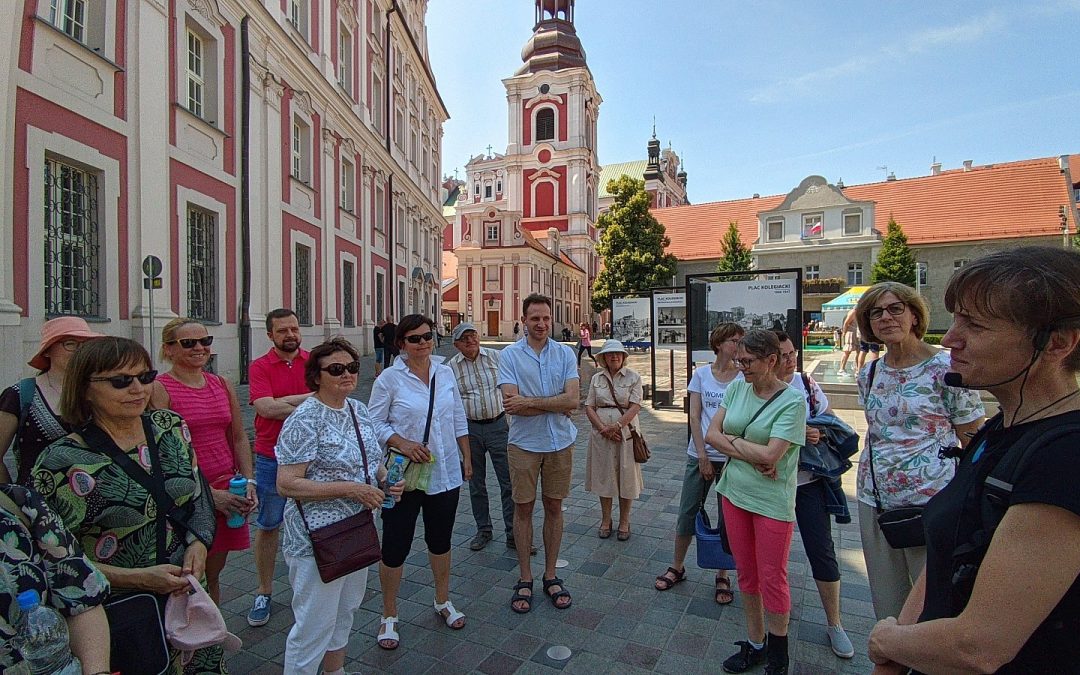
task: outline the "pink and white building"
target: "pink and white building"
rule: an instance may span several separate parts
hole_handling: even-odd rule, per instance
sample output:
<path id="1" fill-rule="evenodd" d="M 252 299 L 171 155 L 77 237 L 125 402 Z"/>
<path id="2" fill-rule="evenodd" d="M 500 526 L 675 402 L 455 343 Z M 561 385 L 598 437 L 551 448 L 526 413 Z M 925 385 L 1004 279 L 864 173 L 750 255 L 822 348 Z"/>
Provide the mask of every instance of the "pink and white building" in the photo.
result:
<path id="1" fill-rule="evenodd" d="M 82 315 L 103 333 L 133 337 L 150 346 L 151 312 L 140 263 L 151 254 L 163 261 L 162 289 L 153 293 L 153 321 L 157 330 L 172 316 L 188 315 L 206 322 L 215 338 L 216 370 L 235 377 L 265 349 L 263 315 L 277 306 L 291 307 L 299 314 L 308 345 L 338 333 L 370 351 L 370 327 L 377 317 L 419 312 L 438 316 L 443 219 L 440 200 L 441 127 L 448 117 L 429 67 L 425 20 L 427 0 L 13 0 L 0 34 L 0 86 L 6 104 L 0 107 L 0 181 L 7 196 L 0 210 L 0 347 L 11 356 L 32 353 L 42 321 L 60 314 Z M 24 371 L 23 357 L 12 357 L 0 364 L 0 381 L 10 381 Z"/>

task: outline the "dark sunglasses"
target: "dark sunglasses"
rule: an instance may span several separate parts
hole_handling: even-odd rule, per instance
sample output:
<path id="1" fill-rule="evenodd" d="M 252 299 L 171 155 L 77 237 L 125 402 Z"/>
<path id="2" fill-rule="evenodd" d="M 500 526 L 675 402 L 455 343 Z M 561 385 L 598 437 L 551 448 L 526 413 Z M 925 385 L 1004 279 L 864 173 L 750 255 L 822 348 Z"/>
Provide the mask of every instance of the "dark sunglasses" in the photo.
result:
<path id="1" fill-rule="evenodd" d="M 432 341 L 434 338 L 434 332 L 428 330 L 428 332 L 421 334 L 404 336 L 404 339 L 411 344 L 418 344 L 424 341 Z"/>
<path id="2" fill-rule="evenodd" d="M 138 375 L 118 375 L 107 377 L 90 377 L 89 382 L 109 382 L 114 389 L 126 389 L 136 380 L 145 385 L 151 384 L 156 378 L 158 374 L 158 370 L 148 370 Z"/>
<path id="3" fill-rule="evenodd" d="M 360 368 L 360 363 L 357 361 L 353 361 L 347 364 L 335 363 L 319 369 L 322 371 L 326 372 L 330 375 L 336 377 L 340 377 L 347 371 L 352 374 L 357 374 Z"/>
<path id="4" fill-rule="evenodd" d="M 170 344 L 178 344 L 185 349 L 192 349 L 197 344 L 207 347 L 211 346 L 214 340 L 214 336 L 209 335 L 202 338 L 188 338 L 172 340 L 167 343 Z"/>

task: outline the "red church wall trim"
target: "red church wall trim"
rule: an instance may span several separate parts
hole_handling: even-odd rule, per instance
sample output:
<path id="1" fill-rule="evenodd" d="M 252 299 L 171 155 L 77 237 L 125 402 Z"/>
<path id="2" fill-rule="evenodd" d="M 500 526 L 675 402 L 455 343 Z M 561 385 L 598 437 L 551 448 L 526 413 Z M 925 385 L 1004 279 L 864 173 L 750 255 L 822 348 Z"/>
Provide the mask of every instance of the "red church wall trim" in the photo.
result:
<path id="1" fill-rule="evenodd" d="M 281 193 L 283 202 L 287 204 L 291 203 L 291 137 L 292 131 L 291 104 L 293 93 L 287 82 L 283 82 L 284 88 L 280 110 L 282 131 L 280 141 L 282 176 Z M 285 0 L 282 3 L 284 9 Z"/>
<path id="2" fill-rule="evenodd" d="M 555 97 L 559 100 L 555 103 L 547 97 L 540 99 L 533 99 L 526 101 L 522 111 L 522 139 L 523 145 L 530 146 L 537 142 L 533 137 L 533 118 L 537 109 L 543 107 L 553 107 L 556 112 L 556 125 L 559 141 L 564 142 L 568 139 L 567 132 L 568 121 L 567 106 L 567 98 L 565 94 L 560 94 Z"/>
<path id="3" fill-rule="evenodd" d="M 312 287 L 312 325 L 321 325 L 323 321 L 323 266 L 325 262 L 322 258 L 322 229 L 289 213 L 282 211 L 282 248 L 284 255 L 282 286 L 282 296 L 285 300 L 286 306 L 292 307 L 295 302 L 293 291 L 293 281 L 295 277 L 295 270 L 293 257 L 294 249 L 293 232 L 301 233 L 314 240 L 311 253 L 313 262 L 311 283 Z"/>
<path id="4" fill-rule="evenodd" d="M 127 78 L 126 67 L 126 20 L 127 2 L 116 2 L 115 48 L 116 52 L 113 56 L 113 60 L 121 68 L 114 75 L 114 115 L 118 118 L 127 120 L 126 101 L 126 82 Z"/>
<path id="5" fill-rule="evenodd" d="M 33 52 L 35 28 L 35 18 L 38 0 L 24 0 L 23 9 L 23 18 L 20 34 L 19 68 L 27 72 L 32 72 L 33 60 Z"/>

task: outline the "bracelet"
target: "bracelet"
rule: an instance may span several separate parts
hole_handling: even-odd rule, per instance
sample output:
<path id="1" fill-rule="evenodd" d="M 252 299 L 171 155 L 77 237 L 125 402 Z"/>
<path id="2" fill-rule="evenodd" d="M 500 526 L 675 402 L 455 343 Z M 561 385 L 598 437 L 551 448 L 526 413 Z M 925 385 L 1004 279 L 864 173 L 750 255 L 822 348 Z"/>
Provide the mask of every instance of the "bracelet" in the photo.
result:
<path id="1" fill-rule="evenodd" d="M 256 480 L 252 478 L 247 479 L 247 485 L 253 485 L 257 486 L 258 484 Z"/>

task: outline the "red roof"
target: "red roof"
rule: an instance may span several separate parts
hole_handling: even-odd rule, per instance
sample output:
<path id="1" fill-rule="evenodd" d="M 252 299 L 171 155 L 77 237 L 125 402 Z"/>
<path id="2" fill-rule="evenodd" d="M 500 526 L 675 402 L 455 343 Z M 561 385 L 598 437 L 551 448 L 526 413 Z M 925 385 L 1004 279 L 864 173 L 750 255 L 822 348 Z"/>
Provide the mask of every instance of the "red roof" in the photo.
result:
<path id="1" fill-rule="evenodd" d="M 945 171 L 935 175 L 845 187 L 842 192 L 853 201 L 875 201 L 875 229 L 884 234 L 890 215 L 901 225 L 911 244 L 929 244 L 1040 236 L 1061 235 L 1059 207 L 1070 203 L 1068 188 L 1061 172 L 1058 157 L 1052 157 Z M 778 207 L 786 195 L 712 203 L 652 210 L 653 215 L 664 224 L 671 244 L 667 250 L 683 260 L 720 258 L 720 237 L 730 221 L 737 221 L 742 241 L 749 246 L 756 242 L 758 235 L 757 213 Z M 1069 160 L 1072 181 L 1080 183 L 1080 155 L 1070 155 Z M 1074 217 L 1070 216 L 1070 230 L 1075 232 L 1077 227 Z"/>

